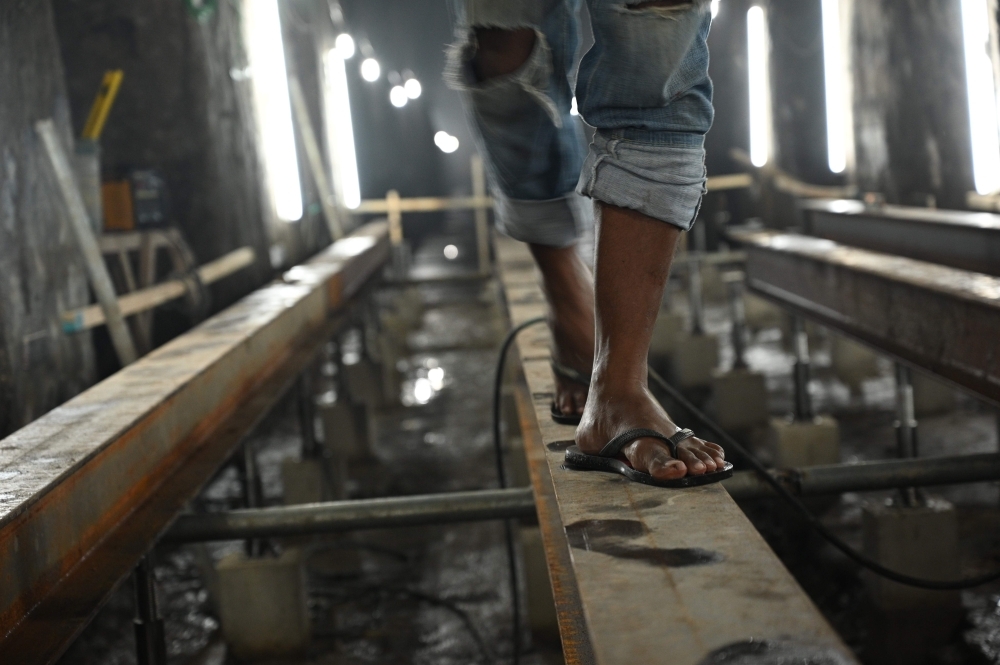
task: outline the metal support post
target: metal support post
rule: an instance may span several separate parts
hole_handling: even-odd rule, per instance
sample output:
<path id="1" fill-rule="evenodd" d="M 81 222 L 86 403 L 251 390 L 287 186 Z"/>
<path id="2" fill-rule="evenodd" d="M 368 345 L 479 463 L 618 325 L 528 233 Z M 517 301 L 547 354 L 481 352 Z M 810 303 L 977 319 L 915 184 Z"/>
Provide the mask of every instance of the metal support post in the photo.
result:
<path id="1" fill-rule="evenodd" d="M 793 339 L 795 354 L 795 361 L 793 373 L 794 387 L 794 417 L 796 421 L 804 422 L 813 420 L 815 415 L 809 392 L 810 370 L 810 359 L 808 339 L 804 321 L 800 316 L 793 315 L 792 320 Z"/>
<path id="2" fill-rule="evenodd" d="M 909 368 L 897 362 L 895 366 L 896 387 L 897 419 L 894 424 L 897 438 L 899 457 L 905 459 L 916 458 L 918 454 L 917 423 L 915 416 L 914 398 L 911 372 Z M 900 489 L 904 504 L 910 506 L 920 505 L 922 498 L 914 487 Z"/>
<path id="3" fill-rule="evenodd" d="M 476 200 L 476 205 L 474 213 L 478 266 L 479 273 L 483 275 L 489 274 L 491 270 L 490 253 L 490 240 L 488 222 L 488 210 L 481 205 L 486 198 L 486 181 L 483 161 L 481 155 L 475 154 L 471 160 L 471 169 L 473 196 Z"/>
<path id="4" fill-rule="evenodd" d="M 134 625 L 138 665 L 166 665 L 167 661 L 163 620 L 159 616 L 156 598 L 155 581 L 153 575 L 153 566 L 150 560 L 151 555 L 147 555 L 140 560 L 133 573 L 135 592 L 135 613 Z"/>
<path id="5" fill-rule="evenodd" d="M 747 365 L 745 359 L 747 344 L 747 332 L 745 306 L 743 297 L 744 287 L 743 281 L 744 277 L 742 273 L 732 272 L 723 276 L 726 283 L 732 327 L 731 334 L 734 353 L 733 369 L 745 369 Z"/>
<path id="6" fill-rule="evenodd" d="M 302 445 L 301 452 L 302 459 L 308 459 L 317 457 L 319 452 L 315 434 L 315 406 L 313 390 L 313 384 L 310 365 L 301 375 L 298 382 L 298 414 Z"/>
<path id="7" fill-rule="evenodd" d="M 256 508 L 261 506 L 261 487 L 255 451 L 250 444 L 244 443 L 241 449 L 239 463 L 241 475 L 244 504 L 246 508 Z M 249 539 L 244 546 L 248 557 L 255 557 L 261 554 L 262 548 L 259 540 Z"/>

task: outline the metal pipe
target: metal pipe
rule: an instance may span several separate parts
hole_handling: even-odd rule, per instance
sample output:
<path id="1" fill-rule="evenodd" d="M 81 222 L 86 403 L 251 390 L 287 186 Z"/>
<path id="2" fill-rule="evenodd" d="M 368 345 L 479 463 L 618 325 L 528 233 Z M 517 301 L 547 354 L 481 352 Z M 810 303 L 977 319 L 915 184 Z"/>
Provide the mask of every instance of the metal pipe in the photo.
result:
<path id="1" fill-rule="evenodd" d="M 910 369 L 901 363 L 896 363 L 895 367 L 896 387 L 897 419 L 894 424 L 896 432 L 899 455 L 901 459 L 918 458 L 917 422 L 915 417 L 914 394 Z M 904 504 L 912 507 L 921 503 L 921 498 L 915 487 L 903 487 L 900 491 Z"/>
<path id="2" fill-rule="evenodd" d="M 792 316 L 792 330 L 795 358 L 793 374 L 794 384 L 794 417 L 796 421 L 811 421 L 814 417 L 813 407 L 809 393 L 810 369 L 810 360 L 808 338 L 803 318 L 797 315 Z"/>
<path id="3" fill-rule="evenodd" d="M 747 346 L 747 332 L 745 308 L 743 293 L 744 289 L 743 281 L 744 277 L 742 273 L 734 271 L 723 275 L 727 290 L 732 327 L 731 334 L 734 353 L 734 359 L 733 368 L 738 369 L 745 369 L 747 365 L 745 359 L 745 354 Z"/>
<path id="4" fill-rule="evenodd" d="M 886 490 L 900 488 L 991 481 L 1000 479 L 1000 453 L 916 459 L 879 461 L 856 464 L 827 465 L 785 470 L 775 470 L 770 473 L 779 480 L 794 494 L 801 496 L 827 495 L 852 492 Z M 773 490 L 755 472 L 741 471 L 722 483 L 734 499 L 748 499 L 774 496 Z"/>
<path id="5" fill-rule="evenodd" d="M 536 515 L 532 488 L 513 488 L 502 490 L 492 490 L 331 502 L 262 509 L 235 510 L 226 512 L 181 516 L 165 536 L 165 540 L 187 542 L 231 540 L 341 532 L 355 530 L 529 517 Z"/>

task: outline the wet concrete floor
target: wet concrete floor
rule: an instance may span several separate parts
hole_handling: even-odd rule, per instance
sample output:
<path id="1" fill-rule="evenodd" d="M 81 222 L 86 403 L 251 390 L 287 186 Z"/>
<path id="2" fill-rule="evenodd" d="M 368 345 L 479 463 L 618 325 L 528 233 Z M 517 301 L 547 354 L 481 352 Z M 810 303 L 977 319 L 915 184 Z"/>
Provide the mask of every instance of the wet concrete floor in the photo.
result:
<path id="1" fill-rule="evenodd" d="M 358 533 L 344 538 L 313 541 L 309 546 L 309 601 L 314 637 L 308 655 L 282 663 L 509 663 L 511 629 L 503 530 L 497 522 Z M 382 407 L 372 411 L 375 460 L 351 466 L 350 498 L 480 489 L 496 486 L 489 420 L 492 373 L 503 321 L 495 283 L 471 281 L 462 283 L 425 284 L 418 288 L 425 308 L 419 325 L 408 335 L 409 350 L 399 363 L 401 399 L 409 406 Z M 844 639 L 869 664 L 872 622 L 866 617 L 870 601 L 857 567 L 814 537 L 774 502 L 754 502 L 743 507 Z M 228 661 L 205 575 L 209 563 L 243 547 L 241 543 L 158 549 L 156 573 L 171 665 L 218 665 Z M 810 386 L 818 412 L 833 413 L 840 421 L 845 462 L 895 457 L 892 366 L 880 361 L 879 374 L 864 382 L 861 393 L 854 396 L 830 371 L 829 338 L 821 331 L 813 348 L 814 378 Z M 967 574 L 1000 567 L 1000 491 L 995 483 L 933 490 L 959 506 L 962 564 Z M 1000 584 L 963 593 L 963 622 L 951 641 L 926 659 L 933 665 L 1000 663 Z M 961 395 L 954 411 L 920 420 L 923 456 L 997 451 L 997 422 L 994 410 Z M 128 665 L 134 662 L 130 583 L 125 583 L 62 660 L 60 665 Z M 300 442 L 294 400 L 283 402 L 248 443 L 258 451 L 266 506 L 281 503 L 280 461 L 299 456 Z M 751 367 L 767 374 L 773 414 L 781 415 L 791 410 L 791 356 L 782 346 L 779 328 L 756 332 L 748 356 Z M 861 502 L 886 500 L 892 493 L 846 495 L 826 510 L 824 520 L 853 545 L 859 547 Z M 241 486 L 235 468 L 229 468 L 205 492 L 200 504 L 211 510 L 242 506 Z M 723 367 L 732 362 L 725 306 L 710 303 L 707 309 L 707 331 L 720 337 Z M 562 662 L 558 650 L 535 644 L 521 662 L 537 664 Z M 444 372 L 429 392 L 417 385 L 436 366 Z M 391 305 L 392 289 L 378 297 Z M 684 310 L 683 298 L 675 298 L 677 308 Z"/>

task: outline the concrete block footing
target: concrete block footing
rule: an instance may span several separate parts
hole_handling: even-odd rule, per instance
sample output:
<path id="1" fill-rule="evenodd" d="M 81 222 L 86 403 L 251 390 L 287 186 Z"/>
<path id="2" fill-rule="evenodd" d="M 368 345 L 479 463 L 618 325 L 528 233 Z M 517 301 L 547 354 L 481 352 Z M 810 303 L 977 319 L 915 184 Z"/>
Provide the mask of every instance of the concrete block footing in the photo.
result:
<path id="1" fill-rule="evenodd" d="M 718 424 L 724 429 L 735 432 L 747 432 L 759 427 L 766 427 L 769 421 L 768 396 L 765 375 L 742 368 L 726 372 L 717 372 L 712 378 L 712 411 Z"/>
<path id="2" fill-rule="evenodd" d="M 229 555 L 217 564 L 219 592 L 219 607 L 222 631 L 231 652 L 237 659 L 244 660 L 299 654 L 306 650 L 310 636 L 305 575 L 299 550 L 288 549 L 278 558 L 248 558 L 242 553 Z"/>
<path id="3" fill-rule="evenodd" d="M 933 498 L 917 506 L 903 506 L 899 501 L 864 506 L 862 513 L 862 528 L 865 553 L 890 569 L 907 574 L 930 579 L 954 579 L 958 577 L 958 534 L 957 515 L 952 503 L 939 498 Z M 866 572 L 865 576 L 875 605 L 882 611 L 913 610 L 921 608 L 958 608 L 960 601 L 958 592 L 926 590 L 900 584 Z"/>
<path id="4" fill-rule="evenodd" d="M 752 331 L 781 327 L 784 321 L 784 311 L 778 306 L 765 299 L 747 293 L 744 298 L 744 306 L 747 328 Z"/>
<path id="5" fill-rule="evenodd" d="M 324 445 L 334 459 L 353 461 L 372 458 L 372 454 L 368 431 L 366 407 L 352 404 L 342 400 L 330 405 L 319 409 L 324 435 Z"/>
<path id="6" fill-rule="evenodd" d="M 833 335 L 831 342 L 831 365 L 834 373 L 843 383 L 847 385 L 853 395 L 860 395 L 863 382 L 867 379 L 878 376 L 879 372 L 877 354 L 868 348 L 841 335 Z"/>
<path id="7" fill-rule="evenodd" d="M 948 385 L 919 372 L 912 372 L 912 382 L 914 398 L 914 411 L 917 418 L 951 412 L 956 406 L 956 391 Z"/>
<path id="8" fill-rule="evenodd" d="M 799 422 L 781 418 L 773 418 L 764 440 L 762 454 L 773 466 L 780 468 L 789 468 L 840 463 L 839 427 L 836 420 L 828 416 L 818 416 L 811 421 Z"/>
<path id="9" fill-rule="evenodd" d="M 718 365 L 719 357 L 718 340 L 713 335 L 692 335 L 683 337 L 677 341 L 676 348 L 672 361 L 673 375 L 679 387 L 683 389 L 704 388 L 711 386 L 714 373 Z"/>
<path id="10" fill-rule="evenodd" d="M 683 315 L 667 311 L 661 311 L 655 323 L 649 351 L 650 357 L 658 360 L 670 358 L 675 353 L 678 340 L 684 336 L 685 321 Z"/>
<path id="11" fill-rule="evenodd" d="M 352 402 L 376 407 L 382 405 L 383 401 L 381 371 L 375 363 L 366 358 L 362 358 L 358 363 L 343 366 L 344 378 L 348 396 Z"/>
<path id="12" fill-rule="evenodd" d="M 864 576 L 872 599 L 873 609 L 866 649 L 872 661 L 887 665 L 921 665 L 930 661 L 935 651 L 951 642 L 963 615 L 959 592 L 926 590 L 899 584 L 865 571 Z M 896 503 L 869 505 L 862 509 L 863 540 L 865 553 L 892 570 L 929 579 L 956 579 L 959 575 L 958 529 L 956 511 L 949 502 L 939 499 L 930 499 L 925 504 L 912 507 Z"/>
<path id="13" fill-rule="evenodd" d="M 330 460 L 312 459 L 300 460 L 288 459 L 283 461 L 281 470 L 284 493 L 283 498 L 285 505 L 293 505 L 346 499 L 346 480 L 342 460 Z"/>

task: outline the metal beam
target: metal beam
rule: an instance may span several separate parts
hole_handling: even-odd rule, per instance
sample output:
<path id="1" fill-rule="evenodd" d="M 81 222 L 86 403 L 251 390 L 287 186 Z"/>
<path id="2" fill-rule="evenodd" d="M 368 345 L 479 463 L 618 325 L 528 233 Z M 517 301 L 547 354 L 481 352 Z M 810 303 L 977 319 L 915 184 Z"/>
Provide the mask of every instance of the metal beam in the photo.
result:
<path id="1" fill-rule="evenodd" d="M 196 542 L 284 537 L 435 524 L 535 517 L 536 504 L 532 488 L 518 488 L 317 503 L 301 505 L 181 516 L 164 536 L 166 542 Z M 1000 454 L 984 454 L 829 465 L 777 470 L 772 472 L 794 495 L 811 496 L 1000 480 Z M 740 471 L 722 484 L 732 498 L 740 500 L 775 496 L 772 488 L 753 471 Z"/>
<path id="2" fill-rule="evenodd" d="M 805 233 L 847 245 L 994 275 L 1000 275 L 1000 215 L 983 212 L 971 212 L 890 205 L 870 206 L 855 200 L 806 200 L 799 203 L 804 215 Z"/>
<path id="3" fill-rule="evenodd" d="M 83 393 L 0 442 L 0 572 L 0 661 L 29 665 L 55 661 L 105 599 L 247 434 L 294 382 L 336 326 L 333 316 L 388 258 L 387 228 L 383 221 L 365 226 L 236 304 Z"/>
<path id="4" fill-rule="evenodd" d="M 182 516 L 166 534 L 165 541 L 188 542 L 310 535 L 358 530 L 530 517 L 535 516 L 535 503 L 531 488 L 505 489 L 318 503 L 271 508 L 234 510 L 225 512 Z"/>
<path id="5" fill-rule="evenodd" d="M 721 485 L 686 490 L 671 490 L 630 483 L 615 475 L 567 470 L 564 464 L 565 448 L 573 442 L 574 428 L 553 423 L 549 411 L 554 388 L 549 359 L 550 339 L 546 328 L 539 325 L 520 334 L 517 345 L 527 386 L 527 398 L 518 399 L 529 470 L 538 501 L 538 514 L 567 662 L 592 662 L 611 665 L 670 661 L 674 665 L 693 665 L 737 659 L 741 650 L 765 640 L 774 644 L 772 656 L 850 664 L 857 661 Z M 497 240 L 498 265 L 513 325 L 545 313 L 546 308 L 527 247 L 510 240 Z"/>
<path id="6" fill-rule="evenodd" d="M 841 245 L 829 240 L 767 231 L 731 230 L 729 236 L 747 249 L 747 283 L 753 291 L 873 347 L 901 361 L 933 373 L 999 405 L 1000 401 L 1000 278 L 911 259 Z"/>
<path id="7" fill-rule="evenodd" d="M 792 493 L 801 496 L 828 495 L 855 492 L 886 490 L 909 487 L 919 487 L 993 481 L 1000 480 L 1000 454 L 977 454 L 932 458 L 878 461 L 853 464 L 826 465 L 773 471 L 772 475 L 782 481 Z M 755 471 L 740 471 L 722 484 L 734 499 L 749 499 L 775 496 L 773 489 L 763 481 Z"/>

